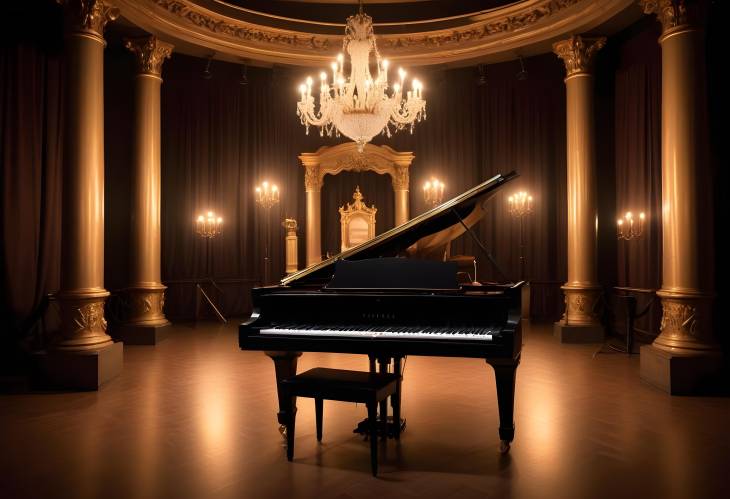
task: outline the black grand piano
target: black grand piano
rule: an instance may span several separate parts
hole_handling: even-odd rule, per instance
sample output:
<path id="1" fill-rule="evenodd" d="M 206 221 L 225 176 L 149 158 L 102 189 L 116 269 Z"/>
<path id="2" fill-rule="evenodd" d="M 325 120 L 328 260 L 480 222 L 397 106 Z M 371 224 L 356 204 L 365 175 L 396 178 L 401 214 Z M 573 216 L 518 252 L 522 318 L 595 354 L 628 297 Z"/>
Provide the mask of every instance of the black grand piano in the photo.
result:
<path id="1" fill-rule="evenodd" d="M 331 352 L 365 354 L 369 356 L 371 371 L 378 360 L 383 371 L 393 358 L 394 372 L 401 372 L 401 360 L 408 355 L 484 358 L 495 370 L 499 408 L 501 452 L 507 452 L 514 435 L 513 410 L 516 369 L 520 360 L 522 342 L 520 321 L 521 283 L 458 284 L 456 263 L 442 261 L 446 245 L 467 231 L 491 261 L 500 268 L 471 229 L 485 214 L 489 200 L 502 185 L 517 177 L 516 172 L 498 175 L 439 206 L 358 246 L 282 279 L 279 285 L 252 289 L 253 312 L 250 319 L 239 327 L 240 349 L 265 351 L 274 361 L 277 383 L 296 374 L 297 359 L 304 352 Z M 279 392 L 279 424 L 286 424 L 288 406 Z M 393 424 L 401 424 L 398 409 Z"/>

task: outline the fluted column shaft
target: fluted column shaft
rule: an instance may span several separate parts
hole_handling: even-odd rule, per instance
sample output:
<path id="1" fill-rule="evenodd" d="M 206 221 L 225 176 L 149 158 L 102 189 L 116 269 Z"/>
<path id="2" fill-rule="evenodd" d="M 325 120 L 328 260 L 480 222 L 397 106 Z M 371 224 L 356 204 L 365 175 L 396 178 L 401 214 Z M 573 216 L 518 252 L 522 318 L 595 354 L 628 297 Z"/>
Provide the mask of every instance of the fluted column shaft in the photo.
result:
<path id="1" fill-rule="evenodd" d="M 61 281 L 57 296 L 61 317 L 60 333 L 54 342 L 54 349 L 72 352 L 103 349 L 112 345 L 112 339 L 106 332 L 106 321 L 104 317 L 104 303 L 109 293 L 104 287 L 104 116 L 103 67 L 105 42 L 103 36 L 104 25 L 118 16 L 117 10 L 102 1 L 70 1 L 65 2 L 66 28 L 65 52 L 66 96 L 64 142 L 63 223 Z"/>
<path id="2" fill-rule="evenodd" d="M 124 326 L 163 326 L 169 324 L 163 312 L 165 287 L 161 282 L 160 262 L 161 258 L 160 248 L 161 232 L 160 218 L 161 198 L 161 159 L 160 150 L 161 136 L 160 113 L 161 67 L 165 59 L 170 57 L 173 46 L 151 36 L 127 40 L 124 45 L 136 55 L 137 71 L 135 79 L 135 111 L 132 177 L 130 249 L 130 283 L 125 293 Z"/>
<path id="3" fill-rule="evenodd" d="M 567 75 L 565 79 L 566 88 L 567 180 L 567 207 L 568 213 L 567 234 L 568 280 L 562 288 L 565 294 L 566 312 L 560 324 L 564 326 L 581 326 L 591 328 L 600 328 L 597 306 L 600 299 L 601 288 L 597 281 L 597 195 L 594 132 L 594 93 L 591 63 L 594 55 L 605 43 L 605 38 L 588 38 L 574 36 L 553 45 L 554 52 L 565 62 Z"/>

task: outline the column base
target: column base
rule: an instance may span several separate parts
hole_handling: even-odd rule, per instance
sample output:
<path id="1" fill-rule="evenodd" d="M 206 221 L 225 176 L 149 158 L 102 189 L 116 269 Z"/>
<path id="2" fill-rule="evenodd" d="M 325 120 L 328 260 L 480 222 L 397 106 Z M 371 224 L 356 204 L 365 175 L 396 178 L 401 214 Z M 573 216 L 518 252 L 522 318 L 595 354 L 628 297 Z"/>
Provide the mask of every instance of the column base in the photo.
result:
<path id="1" fill-rule="evenodd" d="M 160 325 L 120 325 L 115 327 L 113 331 L 113 336 L 117 339 L 128 345 L 155 345 L 168 338 L 170 330 L 171 322 Z"/>
<path id="2" fill-rule="evenodd" d="M 562 321 L 554 323 L 553 335 L 562 343 L 600 343 L 604 341 L 605 337 L 605 332 L 602 324 L 588 325 L 567 325 Z"/>
<path id="3" fill-rule="evenodd" d="M 653 386 L 662 390 L 671 395 L 688 395 L 712 392 L 721 376 L 723 367 L 723 359 L 719 353 L 713 353 L 706 355 L 682 355 L 673 353 L 653 345 L 645 345 L 640 348 L 640 378 Z"/>
<path id="4" fill-rule="evenodd" d="M 105 348 L 98 350 L 76 351 L 71 352 L 55 350 L 46 351 L 35 354 L 35 366 L 39 382 L 47 386 L 76 390 L 97 390 L 103 384 L 119 375 L 122 371 L 123 359 L 123 342 L 116 342 Z"/>

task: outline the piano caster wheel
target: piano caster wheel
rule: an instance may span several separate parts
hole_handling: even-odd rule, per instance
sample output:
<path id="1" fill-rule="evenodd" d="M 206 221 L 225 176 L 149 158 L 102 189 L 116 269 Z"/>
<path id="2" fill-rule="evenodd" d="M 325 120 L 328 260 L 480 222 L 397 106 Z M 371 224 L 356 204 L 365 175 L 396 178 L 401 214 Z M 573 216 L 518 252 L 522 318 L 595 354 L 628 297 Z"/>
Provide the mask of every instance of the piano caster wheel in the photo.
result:
<path id="1" fill-rule="evenodd" d="M 501 454 L 506 454 L 509 452 L 510 448 L 510 442 L 503 440 L 500 441 L 500 446 L 499 450 Z"/>

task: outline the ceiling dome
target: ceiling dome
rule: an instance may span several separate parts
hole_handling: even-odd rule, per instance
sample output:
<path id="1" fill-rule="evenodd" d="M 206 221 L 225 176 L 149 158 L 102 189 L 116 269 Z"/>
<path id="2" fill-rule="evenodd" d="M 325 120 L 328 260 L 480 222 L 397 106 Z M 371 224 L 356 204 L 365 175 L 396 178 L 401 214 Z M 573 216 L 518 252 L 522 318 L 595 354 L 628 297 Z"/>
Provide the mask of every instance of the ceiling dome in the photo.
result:
<path id="1" fill-rule="evenodd" d="M 458 2 L 447 0 L 371 0 L 363 8 L 373 19 L 379 50 L 393 62 L 410 66 L 438 64 L 459 65 L 500 61 L 549 51 L 552 42 L 576 33 L 585 34 L 597 29 L 606 35 L 627 25 L 641 14 L 635 0 L 465 0 Z M 265 64 L 284 64 L 320 67 L 327 64 L 342 48 L 345 20 L 358 10 L 357 2 L 342 0 L 115 0 L 123 16 L 133 24 L 174 44 L 176 51 L 199 56 L 211 56 L 238 62 L 243 59 Z"/>

